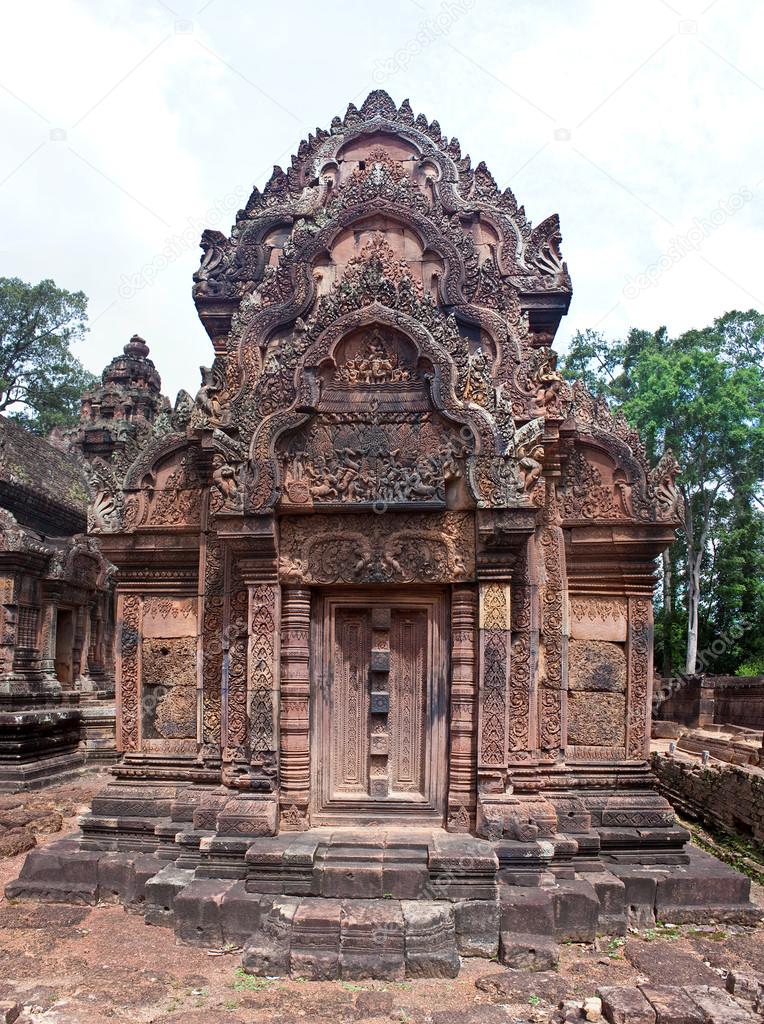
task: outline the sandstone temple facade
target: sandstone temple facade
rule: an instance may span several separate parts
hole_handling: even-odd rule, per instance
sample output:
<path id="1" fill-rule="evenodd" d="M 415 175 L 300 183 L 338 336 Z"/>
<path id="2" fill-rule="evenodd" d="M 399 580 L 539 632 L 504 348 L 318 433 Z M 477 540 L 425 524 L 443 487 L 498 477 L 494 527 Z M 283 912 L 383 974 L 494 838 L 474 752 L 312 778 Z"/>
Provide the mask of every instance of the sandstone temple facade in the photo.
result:
<path id="1" fill-rule="evenodd" d="M 247 940 L 251 970 L 379 973 L 388 970 L 451 972 L 458 952 L 501 953 L 508 963 L 524 932 L 560 937 L 625 928 L 627 920 L 709 903 L 729 914 L 745 900 L 745 881 L 710 861 L 690 858 L 669 804 L 655 793 L 648 765 L 655 562 L 679 523 L 676 465 L 669 453 L 653 468 L 628 423 L 557 372 L 551 343 L 572 296 L 556 215 L 533 227 L 514 197 L 423 116 L 377 92 L 301 144 L 286 173 L 277 167 L 262 193 L 255 189 L 229 235 L 206 230 L 192 294 L 213 350 L 199 393 L 154 417 L 122 448 L 85 433 L 92 482 L 91 533 L 116 569 L 118 744 L 122 756 L 110 785 L 84 820 L 82 837 L 34 854 L 11 891 L 17 895 L 118 893 L 129 902 L 145 891 L 147 917 L 194 941 Z M 557 907 L 548 933 L 541 909 L 513 925 L 519 896 Z M 129 379 L 151 381 L 148 350 L 133 342 Z M 390 918 L 389 948 L 365 948 L 371 924 Z"/>

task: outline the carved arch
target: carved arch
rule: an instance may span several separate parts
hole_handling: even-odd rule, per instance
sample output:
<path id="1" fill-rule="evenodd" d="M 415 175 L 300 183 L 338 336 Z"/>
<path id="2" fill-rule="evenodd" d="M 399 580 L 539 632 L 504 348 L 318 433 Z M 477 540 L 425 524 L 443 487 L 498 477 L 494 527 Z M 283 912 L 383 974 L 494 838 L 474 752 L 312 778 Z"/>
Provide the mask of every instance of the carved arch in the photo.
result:
<path id="1" fill-rule="evenodd" d="M 358 328 L 376 326 L 392 328 L 401 333 L 414 345 L 418 359 L 423 358 L 433 366 L 433 372 L 429 382 L 429 395 L 436 410 L 453 423 L 468 429 L 475 445 L 473 458 L 489 459 L 501 454 L 501 443 L 492 419 L 484 409 L 476 405 L 458 401 L 454 389 L 457 373 L 453 359 L 420 322 L 409 315 L 376 302 L 366 307 L 340 316 L 326 328 L 306 351 L 296 370 L 296 397 L 289 408 L 275 412 L 263 420 L 253 436 L 250 448 L 252 485 L 245 500 L 248 511 L 260 511 L 272 507 L 279 498 L 281 483 L 275 452 L 280 437 L 306 423 L 315 413 L 319 400 L 318 370 L 345 336 Z"/>

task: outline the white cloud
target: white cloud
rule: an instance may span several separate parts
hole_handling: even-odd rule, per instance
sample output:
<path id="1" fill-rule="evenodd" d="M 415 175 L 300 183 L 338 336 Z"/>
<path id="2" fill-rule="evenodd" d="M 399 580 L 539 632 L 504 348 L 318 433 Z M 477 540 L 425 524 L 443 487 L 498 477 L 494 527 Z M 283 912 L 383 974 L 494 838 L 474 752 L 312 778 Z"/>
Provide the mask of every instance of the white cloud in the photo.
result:
<path id="1" fill-rule="evenodd" d="M 382 83 L 397 101 L 408 95 L 414 107 L 458 137 L 475 162 L 484 158 L 501 185 L 510 185 L 534 222 L 557 210 L 561 215 L 565 255 L 574 280 L 574 302 L 557 338 L 563 346 L 575 329 L 597 325 L 608 333 L 666 324 L 672 332 L 706 323 L 729 308 L 764 305 L 756 258 L 762 247 L 760 131 L 764 85 L 757 45 L 764 31 L 764 9 L 753 0 L 587 3 L 476 0 L 468 11 L 453 15 L 450 30 L 413 54 L 406 47 L 422 24 L 444 10 L 440 0 L 390 0 L 384 5 L 330 4 L 238 5 L 229 0 L 148 0 L 97 5 L 68 0 L 6 5 L 0 51 L 0 109 L 3 119 L 0 273 L 35 281 L 47 276 L 90 295 L 92 330 L 80 353 L 89 367 L 98 371 L 136 330 L 148 339 L 168 392 L 198 386 L 197 364 L 210 361 L 211 348 L 190 299 L 191 275 L 198 264 L 197 227 L 215 217 L 225 230 L 252 184 L 262 185 L 275 161 L 285 165 L 302 137 L 378 85 L 373 72 L 401 50 L 410 54 L 409 64 Z M 744 185 L 754 197 L 692 252 L 631 299 L 624 295 L 624 284 L 658 261 L 672 240 Z M 124 282 L 155 261 L 170 241 L 176 254 L 148 286 L 127 300 Z M 569 142 L 554 139 L 559 127 L 572 131 Z"/>

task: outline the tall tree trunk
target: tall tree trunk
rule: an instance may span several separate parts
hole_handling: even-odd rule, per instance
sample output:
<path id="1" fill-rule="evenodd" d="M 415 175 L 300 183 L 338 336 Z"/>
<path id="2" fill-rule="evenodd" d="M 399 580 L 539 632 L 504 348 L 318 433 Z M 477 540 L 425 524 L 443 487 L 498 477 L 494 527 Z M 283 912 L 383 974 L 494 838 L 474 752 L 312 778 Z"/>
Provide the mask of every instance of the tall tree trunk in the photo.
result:
<path id="1" fill-rule="evenodd" d="M 688 603 L 687 651 L 685 671 L 687 675 L 695 673 L 697 664 L 698 630 L 700 587 L 700 568 L 701 554 L 692 558 L 688 557 Z"/>
<path id="2" fill-rule="evenodd" d="M 672 651 L 671 647 L 673 619 L 673 567 L 669 549 L 665 549 L 662 554 L 663 580 L 663 620 L 664 626 L 663 639 L 662 675 L 666 678 L 670 678 L 672 674 Z"/>
<path id="3" fill-rule="evenodd" d="M 695 569 L 697 558 L 695 543 L 694 517 L 691 496 L 685 495 L 685 521 L 687 580 L 687 644 L 685 664 L 685 674 L 694 674 L 697 662 L 698 611 L 699 581 L 696 576 Z"/>

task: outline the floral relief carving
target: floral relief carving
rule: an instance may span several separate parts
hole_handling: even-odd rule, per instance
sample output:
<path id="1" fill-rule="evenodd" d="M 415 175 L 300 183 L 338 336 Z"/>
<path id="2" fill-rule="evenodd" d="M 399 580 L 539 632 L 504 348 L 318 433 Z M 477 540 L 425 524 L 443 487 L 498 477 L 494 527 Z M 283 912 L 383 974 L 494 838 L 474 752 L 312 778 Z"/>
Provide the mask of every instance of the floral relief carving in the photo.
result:
<path id="1" fill-rule="evenodd" d="M 391 512 L 381 515 L 352 514 L 343 516 L 340 523 L 329 517 L 314 516 L 309 519 L 287 517 L 281 520 L 280 576 L 287 581 L 313 584 L 378 582 L 460 582 L 474 577 L 474 540 L 469 513 L 433 513 L 414 518 Z"/>

